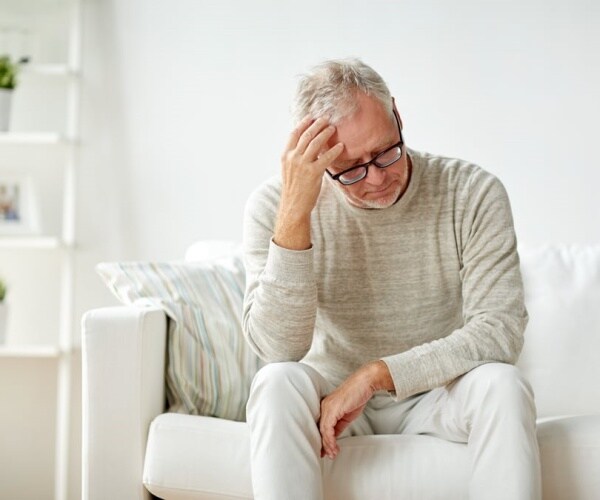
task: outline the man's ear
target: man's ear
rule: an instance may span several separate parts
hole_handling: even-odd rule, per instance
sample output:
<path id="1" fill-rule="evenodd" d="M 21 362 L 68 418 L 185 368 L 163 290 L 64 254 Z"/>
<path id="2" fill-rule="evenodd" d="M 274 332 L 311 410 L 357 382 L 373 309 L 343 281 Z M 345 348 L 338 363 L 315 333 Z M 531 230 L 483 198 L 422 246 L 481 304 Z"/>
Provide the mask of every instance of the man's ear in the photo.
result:
<path id="1" fill-rule="evenodd" d="M 392 98 L 393 106 L 393 110 L 396 114 L 398 118 L 400 124 L 400 128 L 403 129 L 403 124 L 402 119 L 399 113 L 395 102 L 395 98 L 393 96 Z"/>

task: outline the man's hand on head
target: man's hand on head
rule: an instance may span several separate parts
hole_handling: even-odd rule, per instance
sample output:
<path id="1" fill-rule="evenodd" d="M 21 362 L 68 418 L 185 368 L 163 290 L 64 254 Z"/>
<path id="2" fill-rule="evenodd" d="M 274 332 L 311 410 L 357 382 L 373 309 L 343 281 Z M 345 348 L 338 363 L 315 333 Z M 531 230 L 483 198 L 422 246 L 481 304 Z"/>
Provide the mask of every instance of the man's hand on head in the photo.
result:
<path id="1" fill-rule="evenodd" d="M 376 391 L 384 389 L 389 390 L 394 390 L 393 382 L 386 364 L 379 360 L 367 364 L 363 366 L 349 377 L 336 389 L 321 400 L 321 414 L 319 422 L 319 428 L 322 440 L 321 457 L 326 455 L 333 460 L 339 452 L 339 447 L 337 443 L 337 438 L 355 419 L 359 417 L 368 402 Z"/>
<path id="2" fill-rule="evenodd" d="M 282 247 L 297 250 L 310 248 L 310 215 L 317 202 L 321 187 L 322 178 L 326 170 L 343 151 L 343 143 L 338 143 L 330 148 L 326 145 L 335 132 L 335 127 L 329 124 L 328 119 L 320 118 L 314 120 L 310 117 L 305 117 L 291 134 L 281 159 L 282 171 L 282 191 L 274 237 L 275 243 Z"/>

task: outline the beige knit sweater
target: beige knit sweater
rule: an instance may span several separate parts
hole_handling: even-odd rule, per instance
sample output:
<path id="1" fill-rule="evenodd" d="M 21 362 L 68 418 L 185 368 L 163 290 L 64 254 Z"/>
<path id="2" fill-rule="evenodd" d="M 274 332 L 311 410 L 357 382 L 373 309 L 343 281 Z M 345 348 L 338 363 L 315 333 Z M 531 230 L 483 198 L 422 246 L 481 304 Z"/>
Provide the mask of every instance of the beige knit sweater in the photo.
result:
<path id="1" fill-rule="evenodd" d="M 464 161 L 408 150 L 414 168 L 408 189 L 397 203 L 386 209 L 363 209 L 352 206 L 326 177 L 311 219 L 312 249 L 296 252 L 278 247 L 272 240 L 281 187 L 280 178 L 273 178 L 257 188 L 247 203 L 244 224 L 244 257 L 247 273 L 247 284 L 243 315 L 244 336 L 259 356 L 267 361 L 303 360 L 336 385 L 365 362 L 382 358 L 390 369 L 398 400 L 440 386 L 481 364 L 494 361 L 515 363 L 521 350 L 527 318 L 511 211 L 506 191 L 498 179 L 482 169 Z"/>

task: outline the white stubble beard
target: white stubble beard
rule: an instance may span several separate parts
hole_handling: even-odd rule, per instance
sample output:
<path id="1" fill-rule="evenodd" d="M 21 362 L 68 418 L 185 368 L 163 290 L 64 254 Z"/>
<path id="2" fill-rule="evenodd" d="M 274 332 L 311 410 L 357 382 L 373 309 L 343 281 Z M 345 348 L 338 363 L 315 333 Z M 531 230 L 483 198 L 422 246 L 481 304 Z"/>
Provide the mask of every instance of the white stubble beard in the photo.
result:
<path id="1" fill-rule="evenodd" d="M 402 191 L 402 186 L 399 182 L 399 184 L 395 191 L 391 194 L 385 197 L 385 199 L 376 199 L 372 200 L 364 199 L 358 199 L 353 197 L 344 191 L 344 194 L 349 203 L 355 206 L 360 208 L 371 209 L 381 209 L 388 208 L 395 204 L 399 197 Z"/>

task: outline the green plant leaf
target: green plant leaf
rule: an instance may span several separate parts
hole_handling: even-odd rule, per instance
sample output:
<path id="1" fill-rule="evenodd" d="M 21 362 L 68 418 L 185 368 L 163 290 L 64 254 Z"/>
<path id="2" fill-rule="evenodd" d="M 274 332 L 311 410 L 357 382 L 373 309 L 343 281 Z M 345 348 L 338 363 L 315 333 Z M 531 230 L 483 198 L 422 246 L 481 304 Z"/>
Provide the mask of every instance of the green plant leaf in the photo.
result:
<path id="1" fill-rule="evenodd" d="M 11 62 L 10 57 L 5 55 L 0 56 L 0 88 L 5 89 L 13 89 L 16 87 L 17 81 L 16 77 L 18 72 L 18 64 Z"/>

